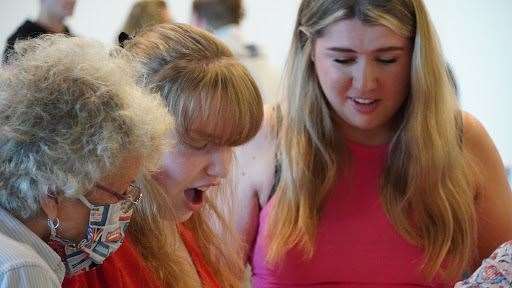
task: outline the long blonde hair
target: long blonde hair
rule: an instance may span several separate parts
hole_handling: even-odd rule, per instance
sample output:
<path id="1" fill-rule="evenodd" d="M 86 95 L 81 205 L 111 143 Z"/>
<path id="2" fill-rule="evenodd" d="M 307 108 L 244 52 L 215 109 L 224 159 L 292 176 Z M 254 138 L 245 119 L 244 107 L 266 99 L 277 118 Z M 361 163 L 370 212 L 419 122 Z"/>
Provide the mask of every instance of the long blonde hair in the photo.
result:
<path id="1" fill-rule="evenodd" d="M 164 99 L 175 119 L 176 134 L 178 141 L 192 145 L 205 142 L 223 146 L 235 146 L 245 143 L 257 133 L 262 122 L 263 114 L 262 99 L 255 83 L 248 72 L 234 57 L 227 47 L 214 38 L 211 34 L 184 24 L 156 26 L 143 32 L 127 44 L 127 49 L 134 54 L 143 68 L 141 81 Z M 207 199 L 207 205 L 184 223 L 193 233 L 206 260 L 222 287 L 240 287 L 244 276 L 244 267 L 242 262 L 240 240 L 232 228 L 231 219 L 211 199 Z M 170 219 L 168 201 L 161 202 L 165 197 L 156 185 L 150 183 L 154 189 L 150 189 L 154 195 L 147 198 L 148 203 L 142 205 L 139 216 L 131 223 L 132 234 L 143 255 L 167 286 L 187 287 L 187 274 L 183 273 L 184 261 L 176 256 L 172 248 L 172 236 L 165 232 L 155 240 L 151 237 L 159 231 L 169 231 L 169 223 L 162 223 L 159 219 Z M 225 192 L 214 194 L 225 202 L 229 202 L 231 196 Z M 200 133 L 192 131 L 196 123 L 207 123 Z M 146 242 L 146 237 L 155 243 Z"/>
<path id="2" fill-rule="evenodd" d="M 336 145 L 340 143 L 331 117 L 332 113 L 319 84 L 311 57 L 314 42 L 333 22 L 354 18 L 371 25 L 383 25 L 414 42 L 411 70 L 411 87 L 409 96 L 402 109 L 401 124 L 391 142 L 387 166 L 381 181 L 381 198 L 384 208 L 397 230 L 407 239 L 425 249 L 423 270 L 428 277 L 433 277 L 436 272 L 441 272 L 444 261 L 449 260 L 448 275 L 453 276 L 465 269 L 472 259 L 476 235 L 476 226 L 473 196 L 474 187 L 469 175 L 471 166 L 466 160 L 461 143 L 461 114 L 445 67 L 445 63 L 434 27 L 421 0 L 369 0 L 363 1 L 303 0 L 299 9 L 286 69 L 286 100 L 283 108 L 284 122 L 280 135 L 279 156 L 282 167 L 282 176 L 278 186 L 270 216 L 267 236 L 269 241 L 267 259 L 270 264 L 276 264 L 289 249 L 295 246 L 301 248 L 307 257 L 313 256 L 316 230 L 326 196 L 339 170 Z"/>

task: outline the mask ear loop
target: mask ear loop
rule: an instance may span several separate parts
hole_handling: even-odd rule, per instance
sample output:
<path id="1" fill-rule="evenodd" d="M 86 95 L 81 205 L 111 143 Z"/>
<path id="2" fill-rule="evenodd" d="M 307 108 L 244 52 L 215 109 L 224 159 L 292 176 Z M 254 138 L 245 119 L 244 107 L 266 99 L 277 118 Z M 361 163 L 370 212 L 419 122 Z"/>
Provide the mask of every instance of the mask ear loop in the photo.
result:
<path id="1" fill-rule="evenodd" d="M 94 208 L 93 207 L 93 206 L 81 193 L 78 197 L 79 200 L 90 209 Z"/>

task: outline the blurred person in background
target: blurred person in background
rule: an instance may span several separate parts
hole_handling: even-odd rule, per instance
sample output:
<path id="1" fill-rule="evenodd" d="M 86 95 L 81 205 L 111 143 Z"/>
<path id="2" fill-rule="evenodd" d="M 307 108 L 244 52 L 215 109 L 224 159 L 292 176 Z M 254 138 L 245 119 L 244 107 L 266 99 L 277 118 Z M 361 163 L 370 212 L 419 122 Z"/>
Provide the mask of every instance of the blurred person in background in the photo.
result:
<path id="1" fill-rule="evenodd" d="M 121 246 L 134 208 L 142 197 L 140 189 L 134 183 L 135 178 L 148 171 L 154 171 L 158 166 L 162 150 L 167 146 L 171 118 L 160 100 L 136 87 L 133 68 L 126 53 L 117 52 L 98 42 L 58 35 L 47 35 L 18 43 L 10 64 L 0 68 L 0 196 L 0 287 L 60 287 L 63 278 L 96 268 Z"/>
<path id="2" fill-rule="evenodd" d="M 12 53 L 14 47 L 14 43 L 18 40 L 24 40 L 34 38 L 44 34 L 48 34 L 61 33 L 70 35 L 71 33 L 68 27 L 64 23 L 67 17 L 73 16 L 76 0 L 40 0 L 40 7 L 38 16 L 35 21 L 27 20 L 20 26 L 16 30 L 15 32 L 8 37 L 5 49 L 3 53 L 3 62 L 7 62 L 10 53 Z"/>
<path id="3" fill-rule="evenodd" d="M 160 24 L 169 24 L 172 20 L 170 12 L 165 1 L 161 0 L 142 0 L 136 2 L 133 6 L 129 14 L 123 27 L 122 31 L 132 36 L 143 29 L 148 27 L 153 26 Z"/>
<path id="4" fill-rule="evenodd" d="M 232 51 L 235 56 L 244 64 L 256 81 L 261 92 L 265 104 L 270 104 L 276 101 L 278 97 L 279 74 L 269 63 L 261 48 L 245 39 L 241 33 L 240 24 L 244 17 L 244 10 L 242 0 L 194 0 L 192 7 L 192 24 L 202 29 L 209 31 L 224 42 Z"/>

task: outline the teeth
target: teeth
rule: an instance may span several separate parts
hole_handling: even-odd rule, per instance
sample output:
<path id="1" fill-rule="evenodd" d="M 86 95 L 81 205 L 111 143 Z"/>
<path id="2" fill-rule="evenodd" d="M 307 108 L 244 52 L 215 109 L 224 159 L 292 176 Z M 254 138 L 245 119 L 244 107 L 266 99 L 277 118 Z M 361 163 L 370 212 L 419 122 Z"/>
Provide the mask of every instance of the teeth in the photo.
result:
<path id="1" fill-rule="evenodd" d="M 357 98 L 353 98 L 354 101 L 361 104 L 370 104 L 376 101 L 376 100 L 371 99 Z"/>

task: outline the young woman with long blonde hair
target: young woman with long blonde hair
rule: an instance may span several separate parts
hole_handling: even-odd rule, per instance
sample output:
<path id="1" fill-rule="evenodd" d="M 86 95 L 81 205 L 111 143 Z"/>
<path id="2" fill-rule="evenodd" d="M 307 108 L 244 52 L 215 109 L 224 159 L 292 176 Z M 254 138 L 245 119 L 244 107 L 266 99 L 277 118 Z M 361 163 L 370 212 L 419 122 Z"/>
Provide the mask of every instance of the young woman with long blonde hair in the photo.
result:
<path id="1" fill-rule="evenodd" d="M 253 270 L 253 287 L 339 287 L 428 287 L 447 287 L 503 242 L 512 238 L 512 200 L 501 160 L 490 138 L 477 120 L 460 109 L 447 73 L 445 63 L 436 33 L 422 0 L 359 1 L 349 0 L 303 0 L 299 8 L 286 70 L 285 97 L 279 113 L 269 112 L 257 137 L 238 151 L 242 162 L 238 177 L 244 213 L 236 218 L 252 250 L 249 255 Z"/>
<path id="2" fill-rule="evenodd" d="M 112 259 L 81 279 L 75 287 L 91 281 L 98 285 L 109 277 L 105 271 L 109 270 L 118 277 L 133 279 L 129 284 L 135 287 L 241 287 L 244 275 L 244 265 L 241 255 L 241 242 L 230 224 L 229 209 L 218 208 L 216 202 L 221 201 L 223 208 L 231 201 L 229 174 L 232 157 L 232 147 L 245 143 L 255 135 L 260 127 L 263 116 L 263 108 L 261 96 L 254 81 L 247 70 L 237 61 L 227 47 L 207 32 L 184 24 L 157 25 L 142 32 L 133 39 L 125 43 L 125 49 L 131 52 L 141 68 L 140 75 L 141 84 L 160 96 L 164 100 L 175 119 L 175 128 L 171 138 L 177 142 L 164 157 L 162 166 L 159 172 L 142 180 L 144 197 L 135 211 L 128 238 Z M 131 257 L 134 265 L 141 272 L 135 273 L 120 260 Z"/>

